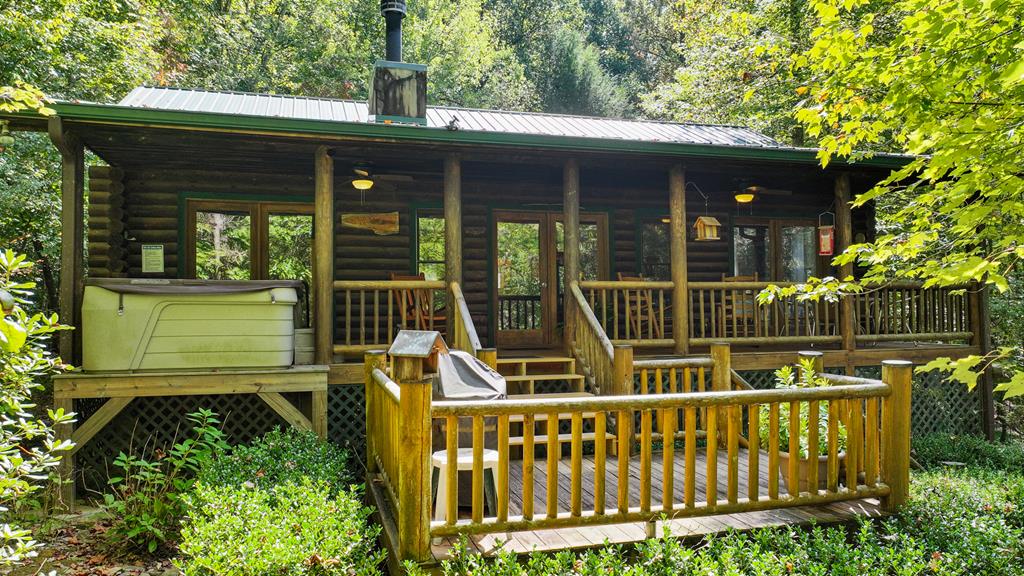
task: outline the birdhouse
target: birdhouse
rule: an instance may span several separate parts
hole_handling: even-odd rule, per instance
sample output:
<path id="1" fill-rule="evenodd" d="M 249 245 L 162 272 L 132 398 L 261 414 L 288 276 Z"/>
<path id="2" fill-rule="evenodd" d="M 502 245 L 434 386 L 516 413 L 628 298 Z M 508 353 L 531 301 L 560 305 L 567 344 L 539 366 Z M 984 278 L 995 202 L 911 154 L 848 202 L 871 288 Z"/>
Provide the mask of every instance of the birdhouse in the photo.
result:
<path id="1" fill-rule="evenodd" d="M 423 358 L 427 367 L 431 369 L 436 369 L 438 355 L 448 353 L 448 348 L 438 331 L 400 330 L 396 336 L 388 352 L 391 357 Z"/>
<path id="2" fill-rule="evenodd" d="M 710 216 L 701 216 L 696 219 L 694 226 L 695 232 L 695 240 L 700 241 L 711 241 L 720 239 L 719 232 L 721 225 L 719 221 L 715 218 Z"/>

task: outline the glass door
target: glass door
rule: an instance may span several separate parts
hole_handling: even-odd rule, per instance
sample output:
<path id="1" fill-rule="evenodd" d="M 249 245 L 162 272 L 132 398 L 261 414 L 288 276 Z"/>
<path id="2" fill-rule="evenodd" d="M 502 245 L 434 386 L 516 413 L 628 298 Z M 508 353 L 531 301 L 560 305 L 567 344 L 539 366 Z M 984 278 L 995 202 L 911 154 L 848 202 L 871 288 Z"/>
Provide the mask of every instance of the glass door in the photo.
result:
<path id="1" fill-rule="evenodd" d="M 548 233 L 544 214 L 502 212 L 496 214 L 494 279 L 496 286 L 496 339 L 498 347 L 519 348 L 544 346 L 547 341 L 545 316 L 550 307 L 547 294 L 548 280 L 545 272 L 548 267 L 549 251 L 543 248 L 548 244 L 542 240 Z"/>

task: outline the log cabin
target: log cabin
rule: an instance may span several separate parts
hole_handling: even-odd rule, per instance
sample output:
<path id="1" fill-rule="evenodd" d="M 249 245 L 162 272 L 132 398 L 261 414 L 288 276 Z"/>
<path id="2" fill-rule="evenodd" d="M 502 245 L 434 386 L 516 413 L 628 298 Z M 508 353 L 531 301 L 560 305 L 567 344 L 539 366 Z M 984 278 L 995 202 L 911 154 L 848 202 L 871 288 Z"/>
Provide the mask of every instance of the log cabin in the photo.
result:
<path id="1" fill-rule="evenodd" d="M 51 118 L 22 114 L 4 117 L 15 129 L 46 131 L 61 155 L 62 233 L 60 315 L 77 330 L 60 334 L 60 355 L 83 368 L 55 379 L 55 404 L 82 414 L 78 426 L 61 430 L 79 446 L 108 453 L 124 439 L 126 414 L 172 432 L 188 404 L 167 399 L 188 397 L 229 407 L 250 433 L 283 421 L 364 449 L 371 499 L 377 505 L 392 558 L 436 563 L 459 534 L 472 534 L 479 549 L 497 532 L 522 550 L 641 539 L 662 513 L 681 523 L 694 516 L 731 517 L 717 525 L 756 525 L 759 509 L 805 507 L 785 522 L 889 510 L 906 499 L 910 395 L 907 364 L 978 353 L 986 348 L 984 292 L 894 283 L 832 301 L 810 302 L 790 298 L 759 306 L 755 295 L 764 288 L 828 276 L 857 276 L 853 265 L 834 266 L 831 256 L 875 236 L 875 206 L 850 203 L 905 160 L 890 154 L 820 167 L 815 150 L 788 146 L 744 127 L 428 106 L 426 67 L 405 63 L 389 40 L 389 57 L 377 63 L 369 102 L 141 86 L 117 103 L 56 102 Z M 262 361 L 274 355 L 259 342 L 262 328 L 200 309 L 221 343 L 199 366 L 180 370 L 114 346 L 126 299 L 162 287 L 222 286 L 235 281 L 269 291 L 295 290 L 284 361 L 257 369 L 245 360 L 220 361 L 242 340 Z M 481 358 L 507 378 L 507 403 L 434 401 L 422 386 L 425 354 L 383 354 L 402 330 L 436 331 L 448 346 Z M 779 405 L 809 402 L 817 421 L 819 404 L 830 399 L 849 409 L 820 415 L 830 421 L 827 465 L 800 488 L 796 457 L 779 469 Z M 792 363 L 801 350 L 838 386 L 829 392 L 756 390 L 740 375 Z M 459 518 L 458 469 L 472 474 L 470 517 Z M 106 317 L 87 303 L 89 287 L 116 290 Z M 153 355 L 183 356 L 199 337 L 180 334 L 178 343 Z M 431 420 L 446 423 L 441 452 L 432 449 Z M 762 451 L 758 423 L 763 405 L 773 438 Z M 969 409 L 990 423 L 990 394 Z M 845 469 L 840 472 L 839 427 L 849 438 Z M 858 377 L 858 369 L 884 366 L 881 380 Z M 470 444 L 460 445 L 459 422 L 472 430 Z M 485 427 L 498 438 L 495 452 L 484 444 Z M 662 451 L 660 470 L 652 471 L 652 449 Z M 430 478 L 431 469 L 448 479 L 442 490 Z M 582 487 L 583 470 L 595 478 L 593 487 Z M 535 451 L 548 463 L 535 471 Z M 86 169 L 86 151 L 98 160 Z"/>

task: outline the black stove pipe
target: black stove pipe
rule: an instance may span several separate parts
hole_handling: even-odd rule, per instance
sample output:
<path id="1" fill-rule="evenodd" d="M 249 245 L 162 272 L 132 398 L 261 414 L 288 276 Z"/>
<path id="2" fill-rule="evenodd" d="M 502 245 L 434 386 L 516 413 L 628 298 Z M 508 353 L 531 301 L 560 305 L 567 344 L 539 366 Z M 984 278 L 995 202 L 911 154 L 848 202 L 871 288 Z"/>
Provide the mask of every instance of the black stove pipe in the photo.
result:
<path id="1" fill-rule="evenodd" d="M 387 61 L 398 62 L 402 62 L 402 21 L 406 12 L 406 4 L 404 0 L 381 0 L 381 13 L 385 20 L 386 25 L 385 58 Z"/>

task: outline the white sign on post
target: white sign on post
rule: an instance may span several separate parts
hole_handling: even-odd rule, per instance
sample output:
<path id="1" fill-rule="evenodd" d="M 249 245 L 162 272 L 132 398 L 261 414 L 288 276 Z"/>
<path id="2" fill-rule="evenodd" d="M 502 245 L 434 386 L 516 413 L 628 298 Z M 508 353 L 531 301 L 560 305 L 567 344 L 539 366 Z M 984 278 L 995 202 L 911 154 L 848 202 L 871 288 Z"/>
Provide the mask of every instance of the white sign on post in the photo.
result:
<path id="1" fill-rule="evenodd" d="M 164 273 L 164 246 L 161 244 L 142 244 L 142 273 L 146 274 L 155 273 Z"/>

